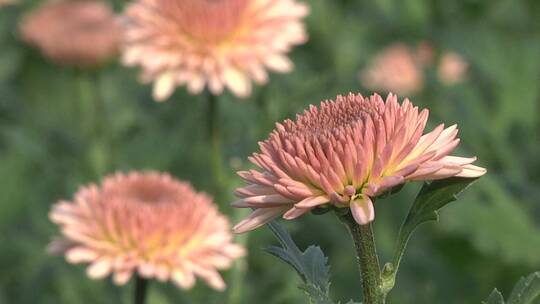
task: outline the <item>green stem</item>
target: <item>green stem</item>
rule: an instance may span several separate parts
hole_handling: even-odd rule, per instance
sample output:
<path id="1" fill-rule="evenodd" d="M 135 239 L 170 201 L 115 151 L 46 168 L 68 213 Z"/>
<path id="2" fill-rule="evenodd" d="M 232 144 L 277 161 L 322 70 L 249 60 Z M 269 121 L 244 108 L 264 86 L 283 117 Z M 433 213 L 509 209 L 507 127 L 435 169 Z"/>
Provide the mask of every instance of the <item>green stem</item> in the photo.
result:
<path id="1" fill-rule="evenodd" d="M 79 107 L 79 122 L 82 128 L 83 135 L 89 137 L 94 133 L 93 131 L 95 123 L 95 117 L 96 117 L 94 104 L 95 102 L 95 86 L 93 81 L 93 77 L 86 71 L 77 70 L 76 73 L 78 89 L 78 94 L 76 102 Z"/>
<path id="2" fill-rule="evenodd" d="M 381 289 L 381 275 L 378 256 L 377 255 L 375 241 L 371 223 L 364 225 L 359 225 L 354 219 L 351 213 L 347 211 L 347 214 L 339 216 L 340 220 L 346 225 L 354 242 L 357 254 L 357 260 L 359 267 L 362 283 L 363 297 L 363 303 L 368 304 L 385 304 L 385 296 Z"/>
<path id="3" fill-rule="evenodd" d="M 243 292 L 244 280 L 247 270 L 247 263 L 246 259 L 237 259 L 234 264 L 231 270 L 230 280 L 230 285 L 228 299 L 227 304 L 235 304 L 242 303 L 243 296 Z M 249 212 L 248 210 L 242 208 L 236 208 L 233 213 L 232 219 L 235 223 L 246 217 Z M 239 234 L 235 236 L 235 243 L 246 248 L 248 247 L 249 236 L 248 232 L 243 234 Z"/>
<path id="4" fill-rule="evenodd" d="M 269 122 L 269 114 L 266 96 L 265 92 L 267 87 L 265 86 L 260 88 L 260 92 L 255 100 L 256 105 L 258 114 L 257 121 L 258 119 L 258 136 L 262 138 L 263 137 L 267 136 L 268 129 L 268 125 L 272 125 Z"/>
<path id="5" fill-rule="evenodd" d="M 112 136 L 112 127 L 106 101 L 101 86 L 99 75 L 96 75 L 95 83 L 96 93 L 96 102 L 95 106 L 98 122 L 96 126 L 97 132 L 97 142 L 101 148 L 102 162 L 102 170 L 101 175 L 105 174 L 109 170 L 114 167 L 115 157 L 115 153 Z"/>
<path id="6" fill-rule="evenodd" d="M 222 183 L 224 179 L 223 176 L 223 166 L 222 143 L 220 134 L 219 103 L 218 97 L 207 91 L 208 111 L 208 128 L 211 153 L 211 166 L 212 174 L 214 177 L 214 186 L 216 190 L 216 196 L 219 198 L 222 194 Z"/>
<path id="7" fill-rule="evenodd" d="M 136 277 L 135 286 L 134 303 L 137 304 L 143 304 L 145 303 L 146 295 L 148 287 L 148 280 L 143 278 L 138 275 Z"/>
<path id="8" fill-rule="evenodd" d="M 108 120 L 106 106 L 102 97 L 97 71 L 78 71 L 79 98 L 78 103 L 80 106 L 80 118 L 82 127 L 83 135 L 90 144 L 88 151 L 88 157 L 95 177 L 100 177 L 105 174 L 110 165 L 111 151 L 110 151 L 108 135 Z"/>

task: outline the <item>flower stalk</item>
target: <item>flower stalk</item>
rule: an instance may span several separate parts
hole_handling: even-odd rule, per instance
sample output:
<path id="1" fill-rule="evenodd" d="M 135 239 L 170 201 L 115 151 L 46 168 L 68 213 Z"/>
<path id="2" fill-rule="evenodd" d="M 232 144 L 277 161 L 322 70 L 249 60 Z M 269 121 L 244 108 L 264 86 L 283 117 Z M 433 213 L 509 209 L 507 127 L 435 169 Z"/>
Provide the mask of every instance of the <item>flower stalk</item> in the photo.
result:
<path id="1" fill-rule="evenodd" d="M 136 277 L 135 284 L 135 288 L 134 303 L 137 304 L 143 304 L 145 303 L 146 295 L 148 287 L 148 280 L 138 275 Z"/>
<path id="2" fill-rule="evenodd" d="M 89 142 L 90 146 L 88 158 L 89 163 L 92 169 L 92 173 L 95 178 L 103 176 L 111 166 L 111 159 L 114 154 L 111 147 L 108 133 L 109 125 L 108 115 L 105 103 L 101 94 L 99 71 L 87 70 L 77 70 L 76 72 L 79 94 L 78 99 L 79 113 L 83 135 Z"/>
<path id="3" fill-rule="evenodd" d="M 223 174 L 224 170 L 223 166 L 224 162 L 222 151 L 222 141 L 220 132 L 219 103 L 219 98 L 207 90 L 206 98 L 208 105 L 207 116 L 208 114 L 208 130 L 211 152 L 210 150 L 212 176 L 214 177 L 214 185 L 216 197 L 220 198 L 223 193 L 222 185 L 223 185 L 224 178 Z"/>
<path id="4" fill-rule="evenodd" d="M 377 254 L 374 236 L 371 223 L 363 225 L 359 225 L 355 220 L 350 212 L 347 212 L 346 214 L 338 216 L 348 229 L 354 242 L 357 255 L 357 260 L 362 281 L 363 299 L 363 303 L 368 304 L 385 304 L 385 295 L 381 288 L 381 275 L 379 261 Z"/>

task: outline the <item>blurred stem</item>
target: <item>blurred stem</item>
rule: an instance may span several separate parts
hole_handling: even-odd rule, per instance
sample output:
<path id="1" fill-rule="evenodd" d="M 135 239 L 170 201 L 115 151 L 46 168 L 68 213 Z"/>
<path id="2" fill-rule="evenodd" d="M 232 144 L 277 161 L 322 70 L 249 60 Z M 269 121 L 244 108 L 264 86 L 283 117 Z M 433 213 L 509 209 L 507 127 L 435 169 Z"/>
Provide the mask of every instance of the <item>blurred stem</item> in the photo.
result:
<path id="1" fill-rule="evenodd" d="M 368 304 L 385 304 L 385 295 L 382 291 L 381 286 L 381 275 L 379 261 L 376 250 L 375 240 L 371 223 L 360 225 L 355 221 L 351 213 L 347 212 L 346 214 L 338 216 L 348 229 L 354 242 L 357 255 L 357 260 L 359 267 L 362 282 L 363 298 L 363 303 Z"/>
<path id="2" fill-rule="evenodd" d="M 95 123 L 94 122 L 95 116 L 93 104 L 95 99 L 95 87 L 94 83 L 93 78 L 87 71 L 79 70 L 76 72 L 76 76 L 78 88 L 78 100 L 74 101 L 79 105 L 79 115 L 80 123 L 82 127 L 82 131 L 86 137 L 91 135 L 92 127 Z"/>
<path id="3" fill-rule="evenodd" d="M 148 287 L 148 280 L 143 278 L 138 275 L 136 275 L 135 287 L 134 302 L 136 304 L 143 304 L 145 303 L 146 295 Z"/>
<path id="4" fill-rule="evenodd" d="M 211 164 L 212 174 L 214 178 L 214 187 L 216 191 L 216 195 L 219 199 L 223 193 L 222 184 L 224 180 L 223 173 L 224 168 L 223 167 L 222 143 L 220 131 L 220 124 L 219 101 L 218 97 L 207 91 L 206 95 L 208 103 L 208 129 L 210 142 L 211 156 Z"/>
<path id="5" fill-rule="evenodd" d="M 108 148 L 107 128 L 108 122 L 106 107 L 102 98 L 97 71 L 92 71 L 82 70 L 78 72 L 79 102 L 81 110 L 79 114 L 84 136 L 90 145 L 88 152 L 88 158 L 95 177 L 100 177 L 105 174 L 109 166 L 109 159 L 111 153 Z"/>
<path id="6" fill-rule="evenodd" d="M 256 101 L 256 105 L 258 112 L 258 133 L 257 135 L 261 137 L 265 137 L 266 136 L 268 131 L 267 128 L 267 123 L 269 119 L 268 103 L 267 102 L 266 96 L 267 86 L 263 86 L 260 90 L 259 94 L 255 100 Z"/>
<path id="7" fill-rule="evenodd" d="M 229 195 L 225 191 L 227 187 L 225 170 L 220 129 L 221 124 L 219 106 L 220 108 L 219 98 L 207 91 L 206 96 L 208 103 L 208 129 L 210 142 L 212 174 L 214 178 L 214 182 L 215 196 L 218 201 L 229 199 Z M 232 304 L 242 303 L 243 294 L 243 283 L 247 268 L 245 259 L 237 259 L 230 271 L 229 289 L 227 303 Z M 231 220 L 236 223 L 246 216 L 247 209 L 234 209 Z M 248 242 L 248 234 L 235 235 L 235 242 L 240 245 L 245 247 Z"/>
<path id="8" fill-rule="evenodd" d="M 247 262 L 245 258 L 241 258 L 236 260 L 231 271 L 230 284 L 230 289 L 228 297 L 228 304 L 235 304 L 242 303 L 243 294 L 244 278 L 246 274 L 247 268 Z M 238 222 L 246 216 L 250 212 L 243 208 L 235 208 L 233 214 L 232 219 L 234 223 Z M 242 234 L 237 234 L 235 237 L 235 243 L 247 249 L 248 243 L 249 233 L 244 233 Z"/>

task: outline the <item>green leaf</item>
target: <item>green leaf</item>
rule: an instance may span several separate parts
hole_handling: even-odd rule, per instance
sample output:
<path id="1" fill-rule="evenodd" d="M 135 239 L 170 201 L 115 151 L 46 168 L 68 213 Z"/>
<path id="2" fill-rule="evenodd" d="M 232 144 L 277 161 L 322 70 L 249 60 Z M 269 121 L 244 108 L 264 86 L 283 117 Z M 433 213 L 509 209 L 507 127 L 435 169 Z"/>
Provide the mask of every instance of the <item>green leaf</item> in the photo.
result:
<path id="1" fill-rule="evenodd" d="M 445 217 L 441 222 L 443 231 L 453 236 L 458 236 L 466 239 L 480 253 L 485 256 L 499 259 L 503 263 L 509 265 L 522 265 L 530 267 L 535 267 L 540 264 L 540 254 L 530 248 L 540 248 L 540 227 L 535 223 L 534 215 L 529 212 L 528 204 L 532 203 L 539 193 L 532 192 L 523 196 L 516 196 L 502 186 L 500 178 L 495 176 L 484 176 L 481 183 L 475 186 L 474 191 L 467 195 L 467 201 L 462 204 L 457 204 L 445 212 Z M 521 184 L 521 181 L 515 182 Z"/>
<path id="2" fill-rule="evenodd" d="M 295 269 L 302 279 L 304 283 L 299 286 L 310 298 L 311 302 L 317 304 L 331 304 L 335 303 L 329 298 L 329 267 L 327 264 L 327 258 L 318 246 L 310 246 L 303 252 L 299 249 L 285 229 L 274 221 L 267 224 L 280 243 L 282 247 L 270 246 L 264 250 L 289 264 Z"/>
<path id="3" fill-rule="evenodd" d="M 310 299 L 311 303 L 318 304 L 335 304 L 329 297 L 327 293 L 319 288 L 319 287 L 309 283 L 305 283 L 300 285 L 299 284 L 299 289 L 303 290 Z"/>
<path id="4" fill-rule="evenodd" d="M 438 220 L 438 210 L 453 201 L 457 200 L 457 195 L 477 179 L 455 177 L 429 182 L 425 182 L 400 229 L 397 245 L 392 263 L 386 264 L 383 270 L 382 281 L 385 292 L 389 292 L 393 288 L 397 271 L 408 242 L 414 230 L 420 225 L 425 222 Z"/>
<path id="5" fill-rule="evenodd" d="M 506 303 L 501 293 L 495 288 L 490 295 L 482 304 L 530 304 L 539 303 L 534 300 L 540 300 L 540 272 L 535 272 L 526 277 L 522 277 L 515 286 L 512 291 Z"/>
<path id="6" fill-rule="evenodd" d="M 504 299 L 501 293 L 496 289 L 494 289 L 486 300 L 481 303 L 484 304 L 504 304 Z"/>
<path id="7" fill-rule="evenodd" d="M 508 300 L 508 304 L 532 304 L 535 300 L 540 298 L 540 272 L 536 272 L 531 274 L 527 278 L 522 277 L 516 285 L 513 290 Z"/>
<path id="8" fill-rule="evenodd" d="M 429 182 L 425 182 L 416 199 L 402 227 L 404 232 L 411 232 L 419 225 L 428 221 L 438 221 L 438 210 L 457 199 L 457 195 L 477 179 L 463 178 L 451 178 Z"/>
<path id="9" fill-rule="evenodd" d="M 280 242 L 282 247 L 271 246 L 265 249 L 269 253 L 281 259 L 291 265 L 299 274 L 305 283 L 310 283 L 326 292 L 328 290 L 329 282 L 329 267 L 327 264 L 327 259 L 319 246 L 310 246 L 303 252 L 299 249 L 285 229 L 280 225 L 275 222 L 268 223 L 269 227 Z"/>

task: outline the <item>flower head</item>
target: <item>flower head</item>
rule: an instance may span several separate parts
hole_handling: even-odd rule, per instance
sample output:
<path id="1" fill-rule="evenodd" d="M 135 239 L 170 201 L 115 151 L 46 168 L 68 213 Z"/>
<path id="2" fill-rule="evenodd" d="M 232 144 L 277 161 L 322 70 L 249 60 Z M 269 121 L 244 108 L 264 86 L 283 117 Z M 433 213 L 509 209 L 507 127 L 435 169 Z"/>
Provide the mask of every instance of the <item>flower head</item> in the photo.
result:
<path id="1" fill-rule="evenodd" d="M 250 160 L 261 169 L 238 172 L 248 185 L 237 189 L 236 195 L 240 197 L 232 206 L 254 208 L 253 213 L 233 228 L 237 233 L 254 229 L 282 214 L 284 219 L 294 219 L 316 208 L 330 205 L 349 208 L 358 224 L 365 224 L 374 220 L 374 210 L 372 199 L 393 187 L 412 180 L 433 180 L 455 176 L 476 178 L 486 173 L 485 169 L 472 165 L 476 158 L 467 158 L 448 155 L 457 147 L 459 142 L 456 124 L 444 129 L 443 123 L 429 133 L 422 135 L 428 118 L 428 110 L 419 111 L 407 98 L 400 105 L 395 95 L 389 94 L 385 102 L 377 93 L 368 98 L 350 93 L 346 96 L 338 96 L 335 101 L 323 101 L 319 108 L 312 106 L 294 120 L 285 120 L 282 124 L 278 123 L 268 139 L 259 143 L 262 153 L 254 153 Z"/>
<path id="2" fill-rule="evenodd" d="M 125 284 L 135 271 L 144 278 L 156 278 L 162 281 L 171 280 L 182 288 L 191 288 L 195 282 L 195 276 L 202 278 L 211 286 L 220 290 L 226 287 L 217 270 L 229 267 L 234 259 L 243 255 L 244 249 L 233 243 L 228 221 L 217 209 L 208 196 L 202 193 L 198 193 L 187 183 L 176 180 L 169 175 L 155 172 L 138 173 L 133 172 L 126 175 L 122 174 L 106 177 L 100 186 L 94 184 L 83 187 L 76 193 L 73 202 L 63 201 L 56 204 L 50 213 L 50 219 L 61 227 L 64 239 L 51 245 L 52 249 L 64 251 L 67 261 L 71 263 L 90 263 L 86 273 L 93 278 L 102 278 L 112 273 L 116 284 Z"/>
<path id="3" fill-rule="evenodd" d="M 295 45 L 303 43 L 308 39 L 301 19 L 308 14 L 308 7 L 293 0 L 139 0 L 128 7 L 126 14 L 124 62 L 131 66 L 139 65 L 143 67 L 142 79 L 147 82 L 154 81 L 154 98 L 161 101 L 169 97 L 176 86 L 185 85 L 191 93 L 200 93 L 206 85 L 213 94 L 220 94 L 226 86 L 236 95 L 242 97 L 249 95 L 251 90 L 251 78 L 261 84 L 267 81 L 266 68 L 279 72 L 289 72 L 292 68 L 292 63 L 285 55 Z"/>
<path id="4" fill-rule="evenodd" d="M 404 44 L 398 43 L 388 47 L 375 57 L 369 67 L 360 73 L 360 80 L 365 87 L 374 90 L 382 90 L 390 92 L 396 92 L 399 94 L 409 94 L 414 93 L 422 89 L 423 85 L 423 77 L 421 65 L 424 54 L 416 54 Z"/>
<path id="5" fill-rule="evenodd" d="M 464 60 L 462 56 L 454 52 L 445 52 L 442 56 L 440 63 L 437 70 L 437 74 L 440 80 L 444 83 L 450 85 L 456 84 L 461 82 L 465 79 L 468 67 L 468 63 Z"/>
<path id="6" fill-rule="evenodd" d="M 40 49 L 43 54 L 55 63 L 80 67 L 95 66 L 112 57 L 117 53 L 121 41 L 120 28 L 110 7 L 103 2 L 92 0 L 79 0 L 71 1 L 63 0 L 48 2 L 29 14 L 22 22 L 20 28 L 22 39 Z"/>

